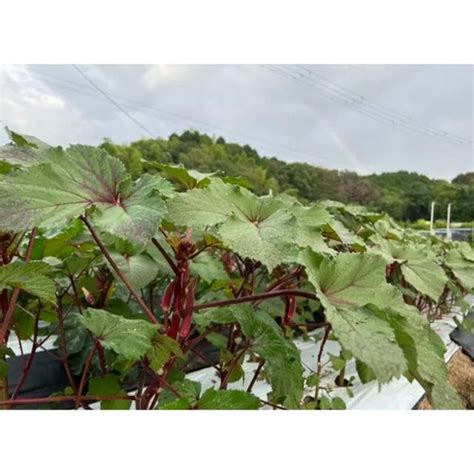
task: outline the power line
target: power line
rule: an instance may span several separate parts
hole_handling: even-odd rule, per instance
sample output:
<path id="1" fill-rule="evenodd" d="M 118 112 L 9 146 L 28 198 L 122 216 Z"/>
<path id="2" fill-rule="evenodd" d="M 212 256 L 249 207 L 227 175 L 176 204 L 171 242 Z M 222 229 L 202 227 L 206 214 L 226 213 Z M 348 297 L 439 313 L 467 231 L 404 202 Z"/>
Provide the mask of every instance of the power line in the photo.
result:
<path id="1" fill-rule="evenodd" d="M 316 77 L 336 90 L 340 91 L 349 97 L 357 100 L 362 105 L 376 109 L 382 110 L 388 114 L 405 121 L 409 123 L 415 124 L 426 131 L 430 131 L 439 135 L 452 138 L 458 140 L 464 144 L 474 143 L 473 141 L 468 139 L 435 127 L 434 127 L 406 114 L 400 112 L 391 107 L 381 104 L 375 102 L 363 95 L 336 83 L 330 80 L 321 74 L 306 67 L 297 65 L 296 67 L 304 71 L 310 75 Z"/>
<path id="2" fill-rule="evenodd" d="M 284 66 L 268 65 L 261 65 L 266 69 L 286 76 L 307 86 L 311 87 L 316 90 L 319 95 L 337 103 L 341 103 L 349 106 L 360 105 L 362 99 L 352 96 L 348 97 L 347 95 L 329 88 L 326 86 L 316 82 L 307 76 L 299 72 L 285 69 Z M 466 145 L 468 141 L 463 138 L 464 142 L 460 142 L 460 138 L 451 138 L 448 136 L 440 136 L 440 134 L 429 130 L 422 130 L 417 126 L 406 122 L 406 120 L 401 122 L 399 116 L 398 118 L 388 114 L 384 111 L 376 110 L 368 108 L 360 108 L 356 111 L 384 125 L 396 126 L 406 132 L 410 132 L 440 139 L 445 142 L 454 145 Z"/>
<path id="3" fill-rule="evenodd" d="M 138 127 L 144 131 L 152 137 L 156 135 L 152 132 L 140 122 L 136 119 L 125 109 L 119 104 L 102 89 L 85 73 L 76 65 L 74 63 L 72 66 L 98 91 L 111 103 L 117 108 L 128 118 L 135 123 Z"/>
<path id="4" fill-rule="evenodd" d="M 265 138 L 259 137 L 233 129 L 226 128 L 201 121 L 191 117 L 167 111 L 146 105 L 134 102 L 127 98 L 100 90 L 101 94 L 106 100 L 110 101 L 111 97 L 115 97 L 122 102 L 126 102 L 128 107 L 131 107 L 145 114 L 158 116 L 165 115 L 176 117 L 170 120 L 183 123 L 193 123 L 212 131 L 218 130 L 234 134 L 238 136 L 250 139 L 261 146 L 269 150 L 273 150 L 279 153 L 288 155 L 288 152 L 299 155 L 329 163 L 334 162 L 334 159 L 323 158 L 317 155 L 292 148 L 282 144 L 278 144 L 270 141 Z M 76 82 L 63 79 L 53 75 L 34 71 L 35 74 L 52 78 L 56 81 L 60 81 L 69 85 L 59 84 L 55 84 L 73 91 L 80 94 L 95 98 L 97 98 L 97 94 L 91 94 L 78 89 L 86 88 L 89 92 L 92 88 Z M 121 106 L 114 100 L 114 105 Z M 47 80 L 46 82 L 52 83 Z M 73 88 L 69 84 L 74 86 Z"/>
<path id="5" fill-rule="evenodd" d="M 469 143 L 466 139 L 462 139 L 452 136 L 443 135 L 436 131 L 426 128 L 422 129 L 416 124 L 412 123 L 408 123 L 406 119 L 400 117 L 392 112 L 388 114 L 385 110 L 377 109 L 375 105 L 370 104 L 367 98 L 367 103 L 361 104 L 367 106 L 367 108 L 358 109 L 357 112 L 369 117 L 378 122 L 387 125 L 396 126 L 402 129 L 402 130 L 440 139 L 445 142 L 454 145 L 468 145 Z M 328 93 L 327 97 L 331 100 L 351 106 L 360 106 L 362 101 L 359 96 L 353 94 L 348 96 L 348 94 L 339 90 L 335 90 L 324 84 L 318 83 L 302 73 L 290 70 L 292 74 L 297 74 L 296 80 L 301 79 L 304 84 L 313 86 Z M 285 70 L 287 74 L 291 73 Z"/>
<path id="6" fill-rule="evenodd" d="M 296 81 L 301 82 L 305 85 L 314 88 L 320 96 L 324 97 L 336 103 L 351 106 L 358 105 L 358 101 L 353 98 L 348 99 L 341 95 L 321 86 L 320 84 L 315 84 L 311 79 L 300 73 L 292 71 L 291 72 L 283 68 L 278 70 L 278 66 L 273 66 L 273 71 L 278 72 L 287 76 Z M 394 117 L 390 117 L 378 111 L 363 109 L 356 109 L 357 112 L 370 118 L 381 124 L 401 127 L 403 131 L 418 134 L 418 130 L 414 129 L 414 128 L 403 123 L 398 123 Z M 458 144 L 460 143 L 449 141 L 450 144 Z M 430 134 L 429 136 L 434 136 Z"/>

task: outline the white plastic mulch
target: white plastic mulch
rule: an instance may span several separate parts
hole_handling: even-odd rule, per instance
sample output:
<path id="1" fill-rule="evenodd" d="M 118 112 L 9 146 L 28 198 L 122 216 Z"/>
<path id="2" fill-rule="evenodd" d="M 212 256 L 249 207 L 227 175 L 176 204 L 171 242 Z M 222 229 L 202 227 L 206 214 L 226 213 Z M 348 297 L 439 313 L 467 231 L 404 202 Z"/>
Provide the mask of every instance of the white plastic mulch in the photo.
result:
<path id="1" fill-rule="evenodd" d="M 345 379 L 354 377 L 350 388 L 352 397 L 345 388 L 337 387 L 334 382 L 338 373 L 329 367 L 329 354 L 338 355 L 341 347 L 337 342 L 329 340 L 326 344 L 322 360 L 324 366 L 320 385 L 327 388 L 319 393 L 330 398 L 339 397 L 343 399 L 348 409 L 352 410 L 365 409 L 411 409 L 418 403 L 425 393 L 420 384 L 415 381 L 410 383 L 404 376 L 380 387 L 377 381 L 364 384 L 360 381 L 357 373 L 354 359 L 346 365 Z M 453 320 L 454 315 L 461 319 L 461 313 L 455 309 L 451 313 L 432 323 L 432 327 L 446 345 L 445 361 L 448 362 L 459 348 L 455 343 L 451 341 L 449 335 L 456 326 Z M 310 341 L 296 340 L 296 344 L 301 353 L 301 359 L 307 375 L 317 370 L 317 356 L 320 348 L 321 340 L 317 342 Z M 215 369 L 210 367 L 189 374 L 185 377 L 202 383 L 203 390 L 219 384 Z M 237 382 L 229 385 L 228 389 L 245 389 L 250 382 L 258 363 L 246 362 L 242 365 L 246 376 Z M 270 385 L 264 381 L 256 381 L 252 393 L 264 400 L 271 389 Z M 467 299 L 474 306 L 474 294 Z M 314 395 L 314 389 L 307 389 L 307 395 Z M 318 332 L 313 330 L 312 335 Z"/>
<path id="2" fill-rule="evenodd" d="M 412 409 L 424 395 L 424 391 L 418 382 L 414 381 L 410 383 L 404 376 L 380 387 L 377 381 L 364 384 L 360 381 L 353 360 L 346 365 L 345 379 L 353 378 L 351 387 L 352 397 L 345 388 L 337 387 L 334 382 L 337 375 L 336 371 L 332 370 L 329 363 L 329 354 L 338 355 L 341 347 L 337 342 L 328 340 L 322 358 L 323 368 L 321 382 L 322 389 L 320 393 L 330 398 L 339 397 L 343 399 L 348 409 L 352 410 L 363 409 Z M 449 337 L 450 333 L 456 326 L 453 320 L 454 316 L 462 317 L 459 311 L 455 309 L 449 314 L 433 323 L 432 327 L 446 345 L 445 361 L 448 362 L 459 348 Z M 315 372 L 317 367 L 317 356 L 320 348 L 321 340 L 317 342 L 298 339 L 295 343 L 301 353 L 301 358 L 305 371 L 305 375 Z M 186 378 L 201 382 L 203 391 L 213 386 L 218 387 L 219 379 L 214 368 L 210 367 L 186 374 Z M 228 385 L 228 389 L 246 389 L 253 376 L 258 364 L 253 362 L 246 361 L 243 365 L 245 376 L 237 382 Z M 267 382 L 259 380 L 254 384 L 252 392 L 261 399 L 266 400 L 271 387 Z M 18 342 L 13 340 L 9 345 L 17 355 L 21 354 Z M 31 350 L 31 343 L 23 342 L 23 353 L 28 354 Z M 466 297 L 470 304 L 474 305 L 474 295 Z M 54 341 L 49 340 L 46 349 L 52 349 Z M 305 393 L 311 396 L 314 392 L 314 388 L 309 388 Z M 319 331 L 313 331 L 310 335 L 315 335 Z"/>

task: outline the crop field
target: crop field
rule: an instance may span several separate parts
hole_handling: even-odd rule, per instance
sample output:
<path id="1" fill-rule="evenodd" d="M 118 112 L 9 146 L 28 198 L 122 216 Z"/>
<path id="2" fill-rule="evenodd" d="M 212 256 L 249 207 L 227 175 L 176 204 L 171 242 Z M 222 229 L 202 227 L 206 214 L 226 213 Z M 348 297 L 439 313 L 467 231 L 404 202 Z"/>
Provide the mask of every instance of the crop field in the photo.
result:
<path id="1" fill-rule="evenodd" d="M 178 165 L 147 162 L 147 172 L 134 177 L 120 160 L 103 148 L 75 144 L 66 149 L 49 146 L 38 139 L 8 131 L 12 143 L 0 148 L 0 307 L 0 409 L 14 409 L 19 407 L 129 409 L 345 409 L 344 400 L 332 394 L 322 376 L 324 355 L 336 375 L 334 385 L 351 393 L 351 379 L 346 377 L 346 366 L 353 361 L 362 384 L 377 381 L 381 386 L 402 378 L 420 383 L 430 405 L 436 409 L 462 409 L 460 397 L 450 382 L 445 361 L 445 345 L 430 325 L 456 308 L 462 314 L 469 309 L 465 299 L 474 289 L 474 249 L 469 243 L 448 241 L 400 227 L 388 214 L 330 200 L 302 203 L 287 193 L 254 194 L 240 178 L 200 172 Z M 23 394 L 36 358 L 45 351 L 55 358 L 66 378 L 65 387 L 38 398 Z M 12 343 L 30 347 L 17 378 L 11 378 Z M 319 352 L 312 366 L 302 362 L 300 341 L 318 342 Z M 212 386 L 205 386 L 188 375 L 199 366 L 212 370 Z M 327 355 L 327 344 L 337 340 L 339 353 Z M 254 388 L 263 380 L 271 388 L 263 395 Z M 458 324 L 471 332 L 473 328 L 459 320 Z M 250 374 L 243 366 L 253 363 Z"/>

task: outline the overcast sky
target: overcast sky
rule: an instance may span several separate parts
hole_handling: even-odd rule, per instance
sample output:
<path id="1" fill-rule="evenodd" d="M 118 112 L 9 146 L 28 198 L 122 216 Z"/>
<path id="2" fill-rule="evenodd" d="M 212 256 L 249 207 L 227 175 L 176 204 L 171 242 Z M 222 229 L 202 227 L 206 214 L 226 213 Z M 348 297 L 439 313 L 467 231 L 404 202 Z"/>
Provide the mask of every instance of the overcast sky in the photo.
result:
<path id="1" fill-rule="evenodd" d="M 217 66 L 81 65 L 80 70 L 140 123 L 140 127 L 114 105 L 71 65 L 2 66 L 0 77 L 0 120 L 14 130 L 36 136 L 49 143 L 64 145 L 72 143 L 99 144 L 105 136 L 120 144 L 152 135 L 163 137 L 191 128 L 243 144 L 248 143 L 265 156 L 275 156 L 288 162 L 301 161 L 328 168 L 347 169 L 366 174 L 405 169 L 448 180 L 460 173 L 474 170 L 473 144 L 474 66 L 317 65 L 297 66 L 221 65 Z M 1 127 L 0 143 L 7 142 L 7 136 Z"/>

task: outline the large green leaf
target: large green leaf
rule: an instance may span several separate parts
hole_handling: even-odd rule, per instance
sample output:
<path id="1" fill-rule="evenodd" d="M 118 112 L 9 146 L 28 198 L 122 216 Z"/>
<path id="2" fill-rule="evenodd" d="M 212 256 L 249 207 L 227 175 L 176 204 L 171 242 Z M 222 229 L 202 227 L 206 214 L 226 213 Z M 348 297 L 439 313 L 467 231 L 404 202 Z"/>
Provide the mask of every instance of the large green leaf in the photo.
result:
<path id="1" fill-rule="evenodd" d="M 463 287 L 469 290 L 474 289 L 474 264 L 470 261 L 463 257 L 463 255 L 460 251 L 456 249 L 452 249 L 447 255 L 445 260 L 447 265 L 452 271 Z"/>
<path id="2" fill-rule="evenodd" d="M 77 145 L 71 147 L 66 151 L 57 151 L 48 161 L 10 175 L 0 182 L 0 198 L 3 204 L 0 210 L 0 227 L 9 230 L 24 230 L 34 226 L 52 228 L 63 226 L 92 206 L 96 207 L 99 213 L 96 222 L 102 229 L 129 240 L 145 241 L 151 237 L 165 211 L 164 204 L 158 194 L 160 186 L 164 181 L 162 177 L 145 175 L 133 186 L 122 163 L 118 160 L 109 156 L 103 149 Z"/>
<path id="3" fill-rule="evenodd" d="M 328 246 L 323 237 L 323 227 L 332 221 L 332 216 L 327 210 L 322 207 L 317 205 L 310 207 L 305 207 L 298 204 L 291 207 L 291 212 L 296 218 L 296 226 L 295 240 L 300 247 L 309 247 L 316 252 L 325 253 L 334 255 L 337 253 Z"/>
<path id="4" fill-rule="evenodd" d="M 16 261 L 7 265 L 0 267 L 0 290 L 7 288 L 13 288 L 17 287 L 46 301 L 54 302 L 56 300 L 55 289 L 55 282 L 45 275 L 53 269 L 48 264 L 41 262 L 28 262 Z"/>
<path id="5" fill-rule="evenodd" d="M 128 240 L 139 243 L 145 243 L 154 235 L 161 220 L 167 211 L 164 203 L 160 196 L 161 189 L 167 189 L 167 182 L 162 178 L 158 176 L 143 175 L 134 185 L 129 181 L 125 182 L 120 189 L 120 193 L 121 205 L 99 205 L 97 206 L 101 212 L 95 219 L 96 224 L 102 229 L 113 234 Z"/>
<path id="6" fill-rule="evenodd" d="M 246 214 L 242 211 L 255 204 L 256 197 L 250 192 L 238 186 L 229 185 L 222 182 L 221 180 L 214 179 L 209 186 L 204 189 L 194 189 L 178 195 L 169 201 L 168 206 L 170 219 L 178 225 L 186 225 L 199 228 L 204 228 L 218 224 L 223 222 L 235 213 L 246 220 Z"/>
<path id="7" fill-rule="evenodd" d="M 389 241 L 379 236 L 375 236 L 370 239 L 377 244 L 371 250 L 372 253 L 376 253 L 384 257 L 387 263 L 399 262 L 402 273 L 407 282 L 411 285 L 419 292 L 430 297 L 433 301 L 438 301 L 443 291 L 448 279 L 441 266 L 435 261 L 434 256 L 428 254 L 426 250 L 417 246 L 412 243 L 409 245 Z"/>
<path id="8" fill-rule="evenodd" d="M 295 219 L 291 214 L 284 210 L 279 210 L 267 217 L 255 222 L 240 218 L 235 215 L 231 216 L 220 228 L 219 233 L 225 245 L 229 246 L 234 251 L 243 257 L 250 258 L 262 262 L 271 271 L 279 264 L 283 262 L 288 262 L 295 257 L 294 243 L 295 229 Z"/>
<path id="9" fill-rule="evenodd" d="M 256 311 L 251 305 L 239 305 L 232 309 L 234 316 L 239 323 L 244 334 L 251 344 L 251 351 L 257 354 L 266 361 L 265 369 L 272 387 L 272 394 L 275 401 L 291 408 L 297 408 L 301 400 L 303 389 L 303 371 L 300 359 L 300 354 L 293 342 L 285 339 L 280 328 L 272 318 L 262 311 Z"/>
<path id="10" fill-rule="evenodd" d="M 301 261 L 305 265 L 309 280 L 315 286 L 317 295 L 325 308 L 327 317 L 342 345 L 368 366 L 382 383 L 404 371 L 418 380 L 432 398 L 435 405 L 440 408 L 450 408 L 457 407 L 457 398 L 449 382 L 443 356 L 445 349 L 442 342 L 415 308 L 404 303 L 400 293 L 393 287 L 385 282 L 385 261 L 381 256 L 370 254 L 341 254 L 334 260 L 323 259 L 307 249 L 301 256 Z M 361 322 L 361 311 L 366 312 Z M 402 349 L 403 359 L 399 358 Z"/>
<path id="11" fill-rule="evenodd" d="M 62 152 L 61 148 L 54 148 L 32 136 L 24 135 L 19 134 L 11 130 L 6 127 L 6 132 L 13 143 L 0 147 L 0 160 L 15 166 L 26 167 L 43 162 L 47 161 L 51 158 Z"/>
<path id="12" fill-rule="evenodd" d="M 210 410 L 254 410 L 260 408 L 261 403 L 256 396 L 246 392 L 238 390 L 220 390 L 208 389 L 201 397 L 197 404 L 197 409 Z"/>
<path id="13" fill-rule="evenodd" d="M 206 189 L 195 189 L 179 195 L 169 201 L 169 216 L 176 224 L 192 226 L 203 229 L 207 227 L 218 225 L 218 233 L 225 244 L 243 257 L 261 261 L 270 271 L 280 263 L 289 261 L 296 256 L 295 251 L 295 229 L 296 219 L 288 210 L 288 204 L 271 196 L 258 197 L 249 191 L 237 186 L 226 184 L 215 178 Z"/>
<path id="14" fill-rule="evenodd" d="M 381 307 L 403 303 L 400 293 L 391 285 L 385 281 L 385 272 L 386 264 L 383 258 L 377 255 L 354 253 L 343 253 L 334 258 L 323 258 L 308 249 L 300 253 L 300 262 L 305 266 L 310 282 L 315 286 L 317 295 L 326 307 L 330 305 L 340 308 L 349 308 L 360 307 L 371 304 Z"/>
<path id="15" fill-rule="evenodd" d="M 403 352 L 398 344 L 393 330 L 387 322 L 379 316 L 377 309 L 369 305 L 361 308 L 344 308 L 337 310 L 327 307 L 327 316 L 342 346 L 353 353 L 357 358 L 371 368 L 377 379 L 382 383 L 388 382 L 393 378 L 398 378 L 406 369 L 406 362 Z"/>
<path id="16" fill-rule="evenodd" d="M 427 392 L 435 408 L 440 409 L 458 409 L 462 408 L 458 395 L 449 382 L 449 375 L 444 359 L 445 348 L 443 342 L 414 308 L 406 307 L 404 309 L 386 310 L 388 320 L 394 329 L 398 341 L 404 352 L 408 364 L 409 374 L 417 380 Z"/>
<path id="17" fill-rule="evenodd" d="M 403 303 L 396 289 L 385 282 L 385 262 L 380 256 L 365 254 L 340 254 L 334 259 L 321 258 L 309 250 L 301 253 L 301 262 L 305 266 L 310 282 L 314 285 L 317 295 L 324 307 L 326 316 L 342 346 L 373 370 L 378 380 L 383 383 L 401 375 L 406 368 L 404 355 L 396 340 L 394 332 L 390 325 L 377 314 L 376 307 Z"/>
<path id="18" fill-rule="evenodd" d="M 432 261 L 420 260 L 418 261 L 411 261 L 401 265 L 401 270 L 404 277 L 408 283 L 421 293 L 428 296 L 433 300 L 437 302 L 441 295 L 448 280 L 446 275 L 440 266 L 436 263 Z"/>
<path id="19" fill-rule="evenodd" d="M 458 249 L 460 250 L 462 254 L 465 259 L 471 261 L 469 262 L 474 262 L 474 247 L 467 242 L 458 242 L 457 245 Z"/>
<path id="20" fill-rule="evenodd" d="M 157 332 L 157 326 L 142 320 L 132 320 L 101 310 L 88 308 L 82 319 L 82 324 L 101 340 L 104 347 L 112 350 L 130 360 L 136 360 L 143 356 L 152 346 L 152 340 Z"/>
<path id="21" fill-rule="evenodd" d="M 69 148 L 67 153 L 62 151 L 47 162 L 31 167 L 24 171 L 7 176 L 0 184 L 0 197 L 8 206 L 2 206 L 0 213 L 3 227 L 18 231 L 35 226 L 48 227 L 62 226 L 71 219 L 81 214 L 92 204 L 110 204 L 118 201 L 120 184 L 126 177 L 125 168 L 119 160 L 109 157 L 104 150 L 79 145 Z"/>

